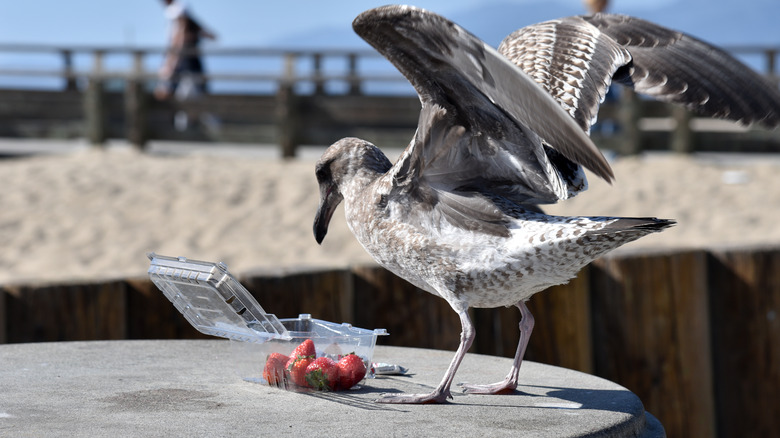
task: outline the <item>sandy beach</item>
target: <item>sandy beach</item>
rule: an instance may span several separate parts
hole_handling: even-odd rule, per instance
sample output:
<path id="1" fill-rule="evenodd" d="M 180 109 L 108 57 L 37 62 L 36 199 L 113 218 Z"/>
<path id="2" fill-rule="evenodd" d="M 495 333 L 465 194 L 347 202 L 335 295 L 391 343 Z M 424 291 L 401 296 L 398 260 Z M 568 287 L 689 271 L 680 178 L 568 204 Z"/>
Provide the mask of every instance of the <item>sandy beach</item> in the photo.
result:
<path id="1" fill-rule="evenodd" d="M 322 246 L 317 245 L 312 234 L 312 220 L 319 200 L 311 155 L 290 161 L 251 155 L 209 156 L 202 154 L 169 155 L 141 154 L 129 148 L 83 149 L 66 154 L 0 159 L 0 284 L 145 276 L 148 252 L 228 263 L 233 272 L 282 267 L 333 266 L 372 262 L 347 229 L 340 207 Z M 677 219 L 677 227 L 630 244 L 623 249 L 755 245 L 780 245 L 780 190 L 778 186 L 779 157 L 753 156 L 655 154 L 613 160 L 616 182 L 611 186 L 589 175 L 590 189 L 576 198 L 545 208 L 550 214 L 571 215 L 652 216 Z"/>

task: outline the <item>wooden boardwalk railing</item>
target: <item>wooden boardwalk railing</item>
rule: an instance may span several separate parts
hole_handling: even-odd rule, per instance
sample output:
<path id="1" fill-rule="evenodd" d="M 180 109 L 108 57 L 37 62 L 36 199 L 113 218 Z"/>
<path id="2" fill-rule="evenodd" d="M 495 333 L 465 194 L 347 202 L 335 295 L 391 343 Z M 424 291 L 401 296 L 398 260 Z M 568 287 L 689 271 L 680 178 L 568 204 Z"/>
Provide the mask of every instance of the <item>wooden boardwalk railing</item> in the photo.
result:
<path id="1" fill-rule="evenodd" d="M 328 144 L 344 136 L 359 135 L 379 144 L 397 147 L 404 147 L 416 128 L 419 102 L 404 78 L 375 52 L 339 50 L 318 51 L 239 48 L 205 50 L 207 61 L 227 57 L 268 61 L 276 69 L 247 72 L 216 70 L 206 76 L 206 80 L 271 84 L 271 91 L 264 93 L 228 93 L 212 94 L 191 102 L 157 101 L 151 97 L 150 86 L 155 80 L 154 68 L 149 70 L 148 60 L 163 53 L 161 48 L 99 47 L 61 47 L 0 44 L 0 53 L 45 54 L 61 57 L 61 68 L 0 67 L 0 77 L 59 78 L 63 80 L 62 90 L 0 89 L 0 136 L 19 137 L 85 137 L 94 144 L 102 144 L 109 138 L 125 138 L 140 148 L 153 139 L 264 143 L 280 145 L 283 157 L 294 156 L 297 146 L 304 144 Z M 638 98 L 626 90 L 617 101 L 605 102 L 598 117 L 617 129 L 595 129 L 593 135 L 599 146 L 628 154 L 646 150 L 673 150 L 684 152 L 703 150 L 780 151 L 780 134 L 763 130 L 747 130 L 728 123 L 701 123 L 687 112 L 667 105 Z M 182 108 L 198 115 L 209 112 L 222 121 L 218 129 L 200 129 L 178 132 L 173 127 L 173 114 Z M 777 84 L 776 60 L 779 49 L 774 47 L 736 47 L 733 51 L 740 55 L 757 55 L 764 58 L 765 74 Z M 123 69 L 109 68 L 106 59 L 126 57 Z M 86 56 L 91 60 L 88 68 L 76 68 L 73 59 Z M 385 91 L 388 85 L 405 88 L 407 93 L 391 94 Z M 368 85 L 379 85 L 379 92 L 369 93 Z"/>
<path id="2" fill-rule="evenodd" d="M 529 305 L 535 316 L 536 325 L 526 359 L 582 370 L 615 381 L 638 394 L 647 409 L 662 420 L 669 437 L 722 437 L 773 436 L 780 427 L 777 398 L 780 388 L 780 248 L 750 248 L 740 249 L 618 254 L 596 261 L 567 285 L 554 287 L 533 297 Z M 377 266 L 359 266 L 345 269 L 254 272 L 239 277 L 267 311 L 289 318 L 305 311 L 317 318 L 369 328 L 386 328 L 391 335 L 380 340 L 382 344 L 455 350 L 458 342 L 459 320 L 446 302 L 416 288 Z M 147 278 L 72 284 L 0 286 L 0 342 L 29 342 L 113 339 L 201 338 Z M 514 309 L 473 309 L 472 313 L 478 335 L 471 352 L 512 357 L 518 340 L 518 312 Z M 486 381 L 503 377 L 485 376 Z"/>

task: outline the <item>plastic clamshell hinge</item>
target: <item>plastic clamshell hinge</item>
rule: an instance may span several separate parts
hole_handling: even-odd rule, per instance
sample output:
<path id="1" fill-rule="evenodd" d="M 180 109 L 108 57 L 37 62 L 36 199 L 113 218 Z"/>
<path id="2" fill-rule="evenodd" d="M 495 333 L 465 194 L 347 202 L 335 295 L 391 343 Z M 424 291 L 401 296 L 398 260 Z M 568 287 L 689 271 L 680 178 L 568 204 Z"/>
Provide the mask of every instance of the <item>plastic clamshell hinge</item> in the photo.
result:
<path id="1" fill-rule="evenodd" d="M 265 312 L 253 296 L 229 273 L 226 264 L 191 260 L 181 257 L 168 257 L 151 253 L 147 255 L 151 261 L 148 273 L 150 278 L 194 328 L 205 334 L 245 342 L 262 343 L 272 339 L 292 339 L 288 331 L 276 316 Z"/>

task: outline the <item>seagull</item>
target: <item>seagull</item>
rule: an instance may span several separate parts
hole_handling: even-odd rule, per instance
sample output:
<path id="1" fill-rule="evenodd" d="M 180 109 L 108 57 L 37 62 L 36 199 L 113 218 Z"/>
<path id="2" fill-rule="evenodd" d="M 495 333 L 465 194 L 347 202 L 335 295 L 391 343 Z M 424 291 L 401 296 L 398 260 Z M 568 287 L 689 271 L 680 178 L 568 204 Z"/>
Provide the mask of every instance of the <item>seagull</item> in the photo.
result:
<path id="1" fill-rule="evenodd" d="M 675 224 L 673 220 L 646 218 L 555 216 L 545 214 L 539 206 L 567 199 L 588 188 L 584 167 L 609 183 L 615 178 L 609 164 L 587 135 L 610 84 L 615 81 L 658 99 L 678 103 L 707 115 L 772 126 L 780 122 L 780 95 L 758 75 L 721 50 L 689 36 L 636 18 L 609 14 L 570 17 L 529 26 L 510 34 L 496 50 L 448 19 L 422 9 L 393 5 L 365 11 L 353 21 L 353 30 L 393 63 L 414 86 L 422 104 L 416 134 L 394 165 L 375 145 L 357 138 L 344 138 L 331 145 L 316 163 L 315 172 L 319 184 L 320 202 L 313 225 L 316 242 L 322 243 L 336 207 L 343 202 L 347 224 L 359 242 L 379 264 L 418 287 L 446 300 L 459 316 L 462 326 L 459 346 L 440 384 L 430 394 L 386 394 L 376 401 L 386 403 L 442 403 L 451 398 L 451 387 L 457 370 L 476 334 L 467 309 L 515 306 L 521 311 L 520 340 L 511 370 L 504 380 L 488 385 L 462 384 L 465 393 L 493 394 L 514 391 L 534 320 L 525 303 L 533 294 L 570 280 L 587 264 L 612 249 Z"/>

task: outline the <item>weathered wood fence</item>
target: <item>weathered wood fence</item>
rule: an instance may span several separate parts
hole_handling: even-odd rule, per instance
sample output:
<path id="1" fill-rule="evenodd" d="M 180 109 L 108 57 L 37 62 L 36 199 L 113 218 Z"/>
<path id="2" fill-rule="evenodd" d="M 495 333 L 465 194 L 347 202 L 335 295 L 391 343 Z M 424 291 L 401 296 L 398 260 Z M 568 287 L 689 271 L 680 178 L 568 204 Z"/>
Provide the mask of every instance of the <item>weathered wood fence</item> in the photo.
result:
<path id="1" fill-rule="evenodd" d="M 0 136 L 51 137 L 84 137 L 94 144 L 102 144 L 109 138 L 124 138 L 141 148 L 152 139 L 264 143 L 280 145 L 283 156 L 294 156 L 297 145 L 306 144 L 329 144 L 343 136 L 358 135 L 379 144 L 397 147 L 405 146 L 416 127 L 420 103 L 407 84 L 408 93 L 397 95 L 366 93 L 367 84 L 405 84 L 405 79 L 390 68 L 378 70 L 367 66 L 377 62 L 379 55 L 372 51 L 291 51 L 267 49 L 224 49 L 207 51 L 205 56 L 213 58 L 228 56 L 272 60 L 281 66 L 278 70 L 254 73 L 212 72 L 204 78 L 210 81 L 234 81 L 272 84 L 274 91 L 263 94 L 211 94 L 189 102 L 159 101 L 152 97 L 150 85 L 156 81 L 154 71 L 147 70 L 147 57 L 161 55 L 163 50 L 158 48 L 88 47 L 62 48 L 43 46 L 0 45 L 0 52 L 53 53 L 62 57 L 62 69 L 0 68 L 0 77 L 11 76 L 62 78 L 64 89 L 55 91 L 9 89 L 0 91 Z M 696 119 L 689 113 L 669 105 L 637 98 L 635 94 L 626 91 L 616 100 L 605 102 L 599 117 L 609 129 L 595 129 L 593 135 L 600 146 L 628 154 L 644 150 L 671 149 L 682 152 L 703 150 L 726 151 L 780 151 L 780 134 L 768 131 L 743 129 L 731 124 Z M 174 112 L 185 110 L 194 115 L 209 113 L 221 120 L 219 129 L 191 129 L 181 133 L 173 128 Z M 776 58 L 779 48 L 735 47 L 735 53 L 762 56 L 765 60 L 765 74 L 777 84 Z M 130 57 L 130 67 L 118 71 L 107 69 L 104 59 L 117 56 Z M 73 56 L 87 54 L 92 60 L 90 69 L 80 71 L 74 67 Z M 332 84 L 341 84 L 337 93 L 329 89 Z M 331 70 L 334 59 L 342 67 Z"/>
<path id="2" fill-rule="evenodd" d="M 780 427 L 777 395 L 780 391 L 780 248 L 618 254 L 594 262 L 572 282 L 536 295 L 529 303 L 537 322 L 527 355 L 528 359 L 584 371 L 618 382 L 638 394 L 648 410 L 661 419 L 670 437 L 719 437 L 774 436 Z M 324 320 L 350 322 L 359 327 L 388 329 L 390 336 L 381 338 L 380 344 L 455 350 L 458 342 L 459 320 L 445 302 L 414 287 L 377 266 L 360 266 L 347 269 L 257 272 L 239 277 L 266 309 L 282 317 L 293 317 L 302 311 Z M 201 338 L 147 278 L 81 284 L 0 286 L 0 342 L 66 341 L 107 339 Z M 515 309 L 473 309 L 472 313 L 478 336 L 471 352 L 512 357 L 517 346 L 519 314 Z M 503 376 L 485 376 L 487 381 Z"/>

